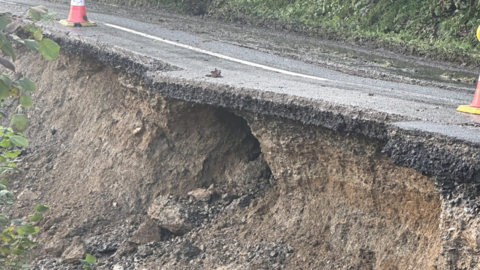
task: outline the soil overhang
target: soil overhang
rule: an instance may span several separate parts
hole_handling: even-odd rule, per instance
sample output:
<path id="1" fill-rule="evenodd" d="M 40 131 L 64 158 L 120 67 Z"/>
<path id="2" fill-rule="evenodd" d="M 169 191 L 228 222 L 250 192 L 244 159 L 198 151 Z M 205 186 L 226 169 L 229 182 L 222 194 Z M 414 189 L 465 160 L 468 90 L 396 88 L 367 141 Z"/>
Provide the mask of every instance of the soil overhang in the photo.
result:
<path id="1" fill-rule="evenodd" d="M 480 163 L 474 154 L 480 146 L 478 127 L 474 124 L 461 125 L 435 122 L 413 116 L 383 112 L 357 106 L 346 106 L 319 99 L 308 98 L 235 86 L 224 82 L 217 83 L 190 79 L 169 75 L 169 71 L 179 71 L 179 67 L 157 59 L 109 44 L 101 44 L 94 38 L 74 36 L 59 32 L 52 32 L 52 38 L 59 43 L 65 53 L 84 56 L 90 56 L 107 65 L 117 72 L 124 72 L 138 76 L 146 87 L 167 97 L 194 103 L 285 118 L 302 122 L 303 124 L 322 127 L 336 131 L 347 132 L 374 139 L 386 140 L 385 152 L 399 165 L 416 169 L 427 175 L 440 177 L 442 181 L 475 182 L 480 181 Z M 444 164 L 447 159 L 450 166 Z"/>

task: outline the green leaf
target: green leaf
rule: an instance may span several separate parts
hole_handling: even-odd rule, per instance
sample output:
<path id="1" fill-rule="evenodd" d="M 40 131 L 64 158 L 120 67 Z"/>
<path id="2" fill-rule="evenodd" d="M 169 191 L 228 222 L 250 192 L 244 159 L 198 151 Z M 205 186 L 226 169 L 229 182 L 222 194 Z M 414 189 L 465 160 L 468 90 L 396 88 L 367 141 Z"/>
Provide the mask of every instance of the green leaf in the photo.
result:
<path id="1" fill-rule="evenodd" d="M 16 42 L 23 44 L 25 44 L 23 39 L 22 39 L 19 37 L 15 35 L 10 35 L 12 39 Z"/>
<path id="2" fill-rule="evenodd" d="M 21 89 L 15 86 L 11 86 L 9 90 L 11 95 L 14 97 L 19 97 L 21 93 Z"/>
<path id="3" fill-rule="evenodd" d="M 1 235 L 0 233 L 0 240 L 8 243 L 14 240 L 12 236 L 9 232 L 5 230 Z M 6 249 L 3 247 L 1 248 L 0 249 L 0 253 L 6 253 L 1 249 Z M 13 230 L 15 228 L 11 227 L 9 229 Z"/>
<path id="4" fill-rule="evenodd" d="M 33 34 L 33 38 L 37 41 L 41 41 L 43 38 L 43 34 L 41 30 L 37 30 L 39 31 L 35 31 Z"/>
<path id="5" fill-rule="evenodd" d="M 15 221 L 14 219 L 11 223 L 15 225 L 21 225 L 22 221 L 23 220 L 17 219 Z"/>
<path id="6" fill-rule="evenodd" d="M 43 38 L 39 43 L 39 50 L 46 60 L 53 60 L 59 57 L 60 46 L 55 42 L 50 39 L 46 38 Z"/>
<path id="7" fill-rule="evenodd" d="M 28 216 L 30 220 L 30 221 L 35 222 L 36 222 L 40 220 L 43 218 L 43 214 L 40 213 L 36 213 Z"/>
<path id="8" fill-rule="evenodd" d="M 41 16 L 41 18 L 42 16 L 41 21 L 50 21 L 54 19 L 56 17 L 57 13 L 55 12 L 47 12 L 46 14 L 42 14 Z"/>
<path id="9" fill-rule="evenodd" d="M 30 39 L 26 39 L 25 41 L 24 39 L 24 43 L 28 49 L 34 51 L 38 51 L 39 49 L 39 45 L 38 41 Z"/>
<path id="10" fill-rule="evenodd" d="M 4 137 L 0 143 L 0 147 L 7 148 L 13 147 L 12 146 L 12 144 L 10 140 L 11 139 L 5 138 Z"/>
<path id="11" fill-rule="evenodd" d="M 11 62 L 4 58 L 0 58 L 0 64 L 6 68 L 12 70 L 14 73 L 15 71 L 15 66 Z"/>
<path id="12" fill-rule="evenodd" d="M 29 13 L 32 19 L 37 21 L 41 20 L 41 14 L 39 13 L 35 10 L 31 8 L 29 11 Z"/>
<path id="13" fill-rule="evenodd" d="M 17 255 L 22 255 L 25 251 L 21 249 L 14 249 L 12 252 L 12 254 Z"/>
<path id="14" fill-rule="evenodd" d="M 20 98 L 20 104 L 24 107 L 28 109 L 29 108 L 33 106 L 33 102 L 32 98 L 28 95 L 24 94 L 22 94 Z"/>
<path id="15" fill-rule="evenodd" d="M 28 140 L 21 136 L 15 135 L 10 137 L 10 141 L 14 144 L 18 146 L 24 147 L 28 147 Z"/>
<path id="16" fill-rule="evenodd" d="M 23 90 L 30 92 L 31 92 L 35 91 L 37 87 L 36 83 L 27 78 L 23 78 L 23 79 L 17 81 L 20 86 L 21 86 Z"/>
<path id="17" fill-rule="evenodd" d="M 13 114 L 11 121 L 11 125 L 12 129 L 16 132 L 23 132 L 28 128 L 29 124 L 29 120 L 25 115 L 19 114 L 15 114 L 14 116 Z M 12 139 L 13 135 L 12 137 L 9 139 Z"/>
<path id="18" fill-rule="evenodd" d="M 0 15 L 0 29 L 4 31 L 7 31 L 7 27 L 6 26 L 11 22 L 11 18 L 7 14 L 4 14 Z"/>
<path id="19" fill-rule="evenodd" d="M 23 227 L 26 233 L 31 234 L 35 232 L 35 227 L 32 225 L 28 225 L 24 227 Z"/>
<path id="20" fill-rule="evenodd" d="M 23 238 L 22 241 L 23 242 L 19 245 L 23 248 L 26 248 L 32 246 L 36 246 L 40 244 L 37 242 L 32 241 L 28 238 Z M 34 232 L 31 234 L 35 234 L 36 229 L 34 227 Z M 38 230 L 40 229 L 37 226 Z"/>
<path id="21" fill-rule="evenodd" d="M 0 43 L 1 41 L 3 46 L 3 42 L 4 43 L 8 41 L 7 38 L 4 33 L 0 31 Z"/>
<path id="22" fill-rule="evenodd" d="M 18 157 L 21 153 L 21 151 L 10 151 L 6 153 L 6 157 L 10 158 L 14 158 Z"/>
<path id="23" fill-rule="evenodd" d="M 17 228 L 17 232 L 20 236 L 27 235 L 32 235 L 37 234 L 40 230 L 40 228 L 39 227 L 35 227 L 31 225 L 28 225 L 24 227 Z M 22 246 L 28 246 L 35 245 L 38 243 L 30 241 L 27 239 L 26 238 L 24 243 L 22 243 Z"/>
<path id="24" fill-rule="evenodd" d="M 10 97 L 10 94 L 9 87 L 5 85 L 6 84 L 2 81 L 0 81 L 0 100 L 6 99 Z"/>
<path id="25" fill-rule="evenodd" d="M 4 83 L 7 87 L 11 87 L 12 86 L 12 82 L 8 74 L 1 74 L 0 76 L 0 80 L 4 82 Z"/>
<path id="26" fill-rule="evenodd" d="M 3 112 L 0 111 L 0 118 L 5 117 L 7 117 L 7 115 Z"/>
<path id="27" fill-rule="evenodd" d="M 0 156 L 0 163 L 6 162 L 7 160 L 5 156 L 1 155 Z"/>
<path id="28" fill-rule="evenodd" d="M 49 210 L 50 210 L 50 206 L 46 205 L 38 205 L 33 209 L 39 213 L 44 213 Z"/>
<path id="29" fill-rule="evenodd" d="M 10 222 L 8 220 L 5 216 L 1 216 L 0 219 L 0 223 L 2 226 L 6 226 L 9 225 Z"/>
<path id="30" fill-rule="evenodd" d="M 13 50 L 11 43 L 4 43 L 1 49 L 4 54 L 10 56 L 11 56 L 13 62 L 14 61 L 16 60 L 16 56 Z"/>
<path id="31" fill-rule="evenodd" d="M 18 235 L 22 236 L 25 235 L 26 231 L 24 228 L 21 227 L 17 229 L 17 231 Z"/>
<path id="32" fill-rule="evenodd" d="M 34 24 L 30 24 L 25 26 L 24 25 L 24 29 L 29 32 L 31 33 L 30 38 L 30 39 L 32 38 L 36 40 L 37 41 L 39 41 L 43 39 L 43 31 L 42 27 L 38 26 L 37 26 Z"/>
<path id="33" fill-rule="evenodd" d="M 90 254 L 87 254 L 86 259 L 85 257 L 85 261 L 86 261 L 91 264 L 96 264 L 96 257 Z"/>
<path id="34" fill-rule="evenodd" d="M 48 9 L 44 6 L 38 6 L 36 7 L 31 7 L 30 10 L 30 14 L 33 19 L 39 21 L 49 21 L 53 20 L 57 13 L 53 12 L 48 12 Z"/>
<path id="35" fill-rule="evenodd" d="M 5 166 L 0 166 L 0 172 L 2 173 L 12 171 L 18 171 L 16 172 L 20 171 L 17 167 Z"/>
<path id="36" fill-rule="evenodd" d="M 1 190 L 0 193 L 0 197 L 14 198 L 12 197 L 14 197 L 12 193 L 10 191 L 6 190 Z"/>

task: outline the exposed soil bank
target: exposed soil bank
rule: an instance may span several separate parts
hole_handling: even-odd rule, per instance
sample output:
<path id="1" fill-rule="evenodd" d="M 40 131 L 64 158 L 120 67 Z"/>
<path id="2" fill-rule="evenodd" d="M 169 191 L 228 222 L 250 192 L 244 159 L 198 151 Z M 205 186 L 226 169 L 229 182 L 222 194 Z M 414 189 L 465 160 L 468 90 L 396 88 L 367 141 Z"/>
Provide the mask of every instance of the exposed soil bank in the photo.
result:
<path id="1" fill-rule="evenodd" d="M 25 157 L 22 177 L 14 179 L 13 187 L 19 199 L 18 207 L 11 210 L 13 217 L 39 203 L 51 204 L 52 210 L 41 224 L 40 241 L 45 244 L 38 250 L 37 269 L 78 269 L 74 264 L 89 251 L 99 257 L 99 269 L 437 269 L 453 269 L 448 265 L 464 263 L 476 248 L 457 237 L 458 247 L 465 249 L 455 257 L 448 255 L 450 244 L 444 240 L 445 229 L 458 219 L 452 215 L 451 205 L 436 192 L 433 179 L 410 168 L 396 166 L 382 151 L 387 143 L 388 135 L 386 124 L 380 121 L 381 115 L 350 111 L 352 119 L 331 111 L 316 110 L 305 101 L 292 101 L 282 108 L 276 97 L 245 101 L 247 97 L 228 98 L 227 90 L 218 87 L 206 92 L 200 87 L 169 81 L 167 72 L 152 79 L 147 59 L 138 59 L 132 55 L 102 51 L 86 45 L 75 47 L 76 52 L 84 50 L 84 56 L 68 54 L 53 62 L 47 62 L 32 54 L 24 54 L 18 61 L 18 68 L 38 82 L 39 88 L 35 95 L 36 104 L 31 114 L 33 124 L 28 133 L 32 146 Z M 220 106 L 202 105 L 171 98 L 181 93 L 184 99 L 202 103 L 201 96 L 222 100 Z M 462 227 L 476 238 L 476 219 L 472 219 Z M 67 41 L 63 39 L 62 48 L 69 52 Z M 165 64 L 161 70 L 174 69 Z M 267 110 L 255 112 L 260 106 Z"/>
<path id="2" fill-rule="evenodd" d="M 288 269 L 429 269 L 438 266 L 437 261 L 441 241 L 438 236 L 440 208 L 438 195 L 434 192 L 432 183 L 428 178 L 415 171 L 395 166 L 387 157 L 380 154 L 385 142 L 309 126 L 283 119 L 253 115 L 248 117 L 254 136 L 259 139 L 265 158 L 277 180 L 278 197 L 268 213 L 256 230 L 260 231 L 275 227 L 275 234 L 269 235 L 272 239 L 279 238 L 294 243 L 302 250 L 301 255 L 293 258 L 291 263 L 296 266 Z"/>

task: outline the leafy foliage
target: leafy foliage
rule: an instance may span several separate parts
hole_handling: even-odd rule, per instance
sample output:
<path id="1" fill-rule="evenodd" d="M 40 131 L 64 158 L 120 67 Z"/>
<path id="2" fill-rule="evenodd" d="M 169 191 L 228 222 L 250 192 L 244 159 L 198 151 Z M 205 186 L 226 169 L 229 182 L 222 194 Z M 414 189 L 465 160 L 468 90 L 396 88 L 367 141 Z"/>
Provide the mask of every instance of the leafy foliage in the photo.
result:
<path id="1" fill-rule="evenodd" d="M 421 55 L 431 55 L 441 60 L 460 61 L 466 61 L 472 63 L 480 63 L 480 44 L 476 38 L 476 30 L 480 23 L 480 0 L 362 0 L 213 0 L 209 8 L 209 15 L 223 19 L 256 22 L 266 24 L 279 21 L 280 25 L 289 24 L 294 29 L 341 39 L 375 41 L 381 45 L 388 47 L 402 48 Z"/>
<path id="2" fill-rule="evenodd" d="M 84 260 L 80 260 L 80 262 L 85 270 L 95 270 L 96 268 L 96 261 L 97 263 L 96 257 L 90 254 L 87 254 L 86 258 Z"/>
<path id="3" fill-rule="evenodd" d="M 12 17 L 8 14 L 0 14 L 0 49 L 3 55 L 0 59 L 0 64 L 10 73 L 1 73 L 0 78 L 0 100 L 11 98 L 18 99 L 17 113 L 12 116 L 10 127 L 0 127 L 0 177 L 6 180 L 8 175 L 20 170 L 15 166 L 20 160 L 21 150 L 29 145 L 24 133 L 29 125 L 29 118 L 21 112 L 33 106 L 31 95 L 37 88 L 36 83 L 25 77 L 20 77 L 15 74 L 16 70 L 14 63 L 17 57 L 14 48 L 15 43 L 22 44 L 29 50 L 37 51 L 48 60 L 53 60 L 59 56 L 59 46 L 53 41 L 43 36 L 43 29 L 34 23 L 38 21 L 51 21 L 55 15 L 42 6 L 29 8 L 29 14 L 33 21 L 28 22 Z M 21 269 L 29 269 L 26 254 L 33 247 L 39 244 L 33 238 L 41 229 L 34 224 L 43 218 L 43 214 L 51 208 L 47 205 L 39 205 L 34 208 L 35 212 L 22 220 L 11 220 L 4 214 L 0 213 L 0 270 Z M 14 195 L 7 189 L 6 182 L 0 182 L 0 205 L 10 205 L 14 203 Z M 0 117 L 8 117 L 4 112 L 0 112 Z"/>

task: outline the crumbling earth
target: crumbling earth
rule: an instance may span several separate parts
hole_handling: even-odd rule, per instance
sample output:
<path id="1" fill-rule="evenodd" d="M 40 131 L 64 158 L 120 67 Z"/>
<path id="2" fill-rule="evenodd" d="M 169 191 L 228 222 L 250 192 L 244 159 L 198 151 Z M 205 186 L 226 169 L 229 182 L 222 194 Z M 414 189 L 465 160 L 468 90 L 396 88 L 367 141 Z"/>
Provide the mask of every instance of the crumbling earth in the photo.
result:
<path id="1" fill-rule="evenodd" d="M 431 179 L 412 169 L 398 167 L 382 153 L 384 141 L 302 124 L 296 121 L 168 99 L 146 88 L 140 79 L 109 67 L 88 56 L 62 55 L 58 61 L 47 62 L 27 52 L 19 57 L 17 67 L 38 83 L 39 88 L 35 95 L 35 106 L 29 113 L 32 123 L 27 135 L 31 140 L 31 147 L 24 153 L 22 165 L 23 172 L 10 180 L 18 200 L 13 208 L 4 210 L 14 218 L 25 216 L 38 203 L 50 204 L 52 209 L 39 224 L 41 231 L 37 239 L 43 244 L 33 253 L 35 269 L 82 269 L 78 261 L 88 253 L 98 257 L 98 269 L 432 269 L 437 269 L 441 247 L 439 225 L 442 203 Z M 13 110 L 17 105 L 13 103 L 8 107 Z"/>

